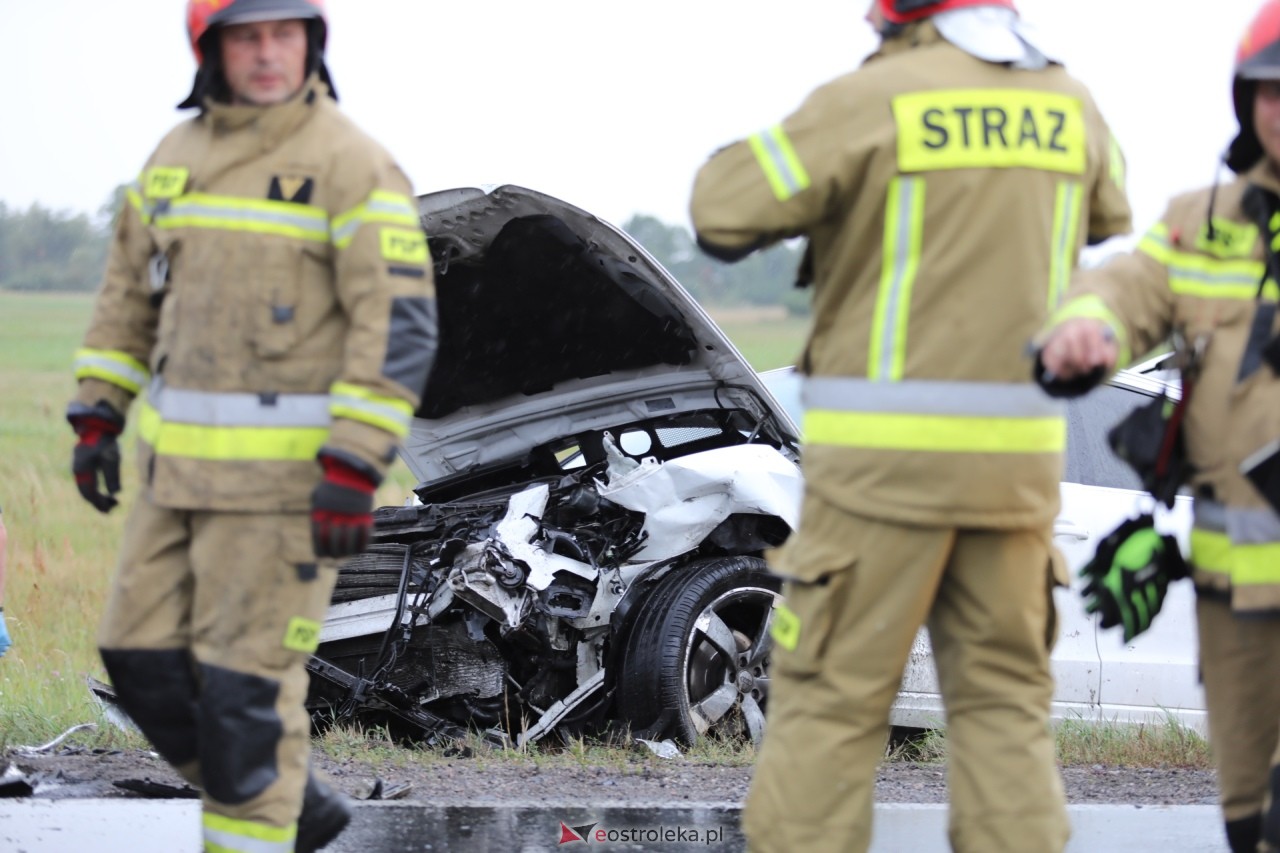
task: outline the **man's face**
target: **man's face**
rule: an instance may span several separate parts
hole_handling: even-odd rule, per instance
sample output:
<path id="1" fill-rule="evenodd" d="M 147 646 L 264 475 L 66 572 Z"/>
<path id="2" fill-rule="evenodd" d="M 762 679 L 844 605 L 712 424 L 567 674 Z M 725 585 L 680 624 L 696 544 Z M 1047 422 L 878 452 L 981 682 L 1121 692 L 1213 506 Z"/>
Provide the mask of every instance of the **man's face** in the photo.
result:
<path id="1" fill-rule="evenodd" d="M 283 20 L 235 24 L 219 28 L 224 77 L 231 91 L 233 103 L 266 106 L 282 103 L 298 92 L 304 80 L 307 51 L 307 27 L 302 19 Z"/>

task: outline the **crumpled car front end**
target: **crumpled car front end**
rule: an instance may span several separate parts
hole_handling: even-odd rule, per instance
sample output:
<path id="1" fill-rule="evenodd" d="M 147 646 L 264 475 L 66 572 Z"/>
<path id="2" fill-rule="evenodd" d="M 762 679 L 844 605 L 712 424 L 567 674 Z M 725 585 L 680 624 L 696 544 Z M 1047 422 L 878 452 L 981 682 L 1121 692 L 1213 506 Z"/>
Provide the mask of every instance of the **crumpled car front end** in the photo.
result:
<path id="1" fill-rule="evenodd" d="M 691 741 L 709 734 L 761 737 L 768 689 L 769 631 L 779 588 L 761 556 L 783 542 L 796 524 L 801 490 L 795 427 L 732 345 L 671 277 L 623 233 L 565 203 L 514 186 L 491 191 L 458 190 L 422 197 L 422 210 L 436 263 L 441 319 L 440 349 L 404 458 L 421 482 L 412 505 L 379 509 L 372 547 L 343 567 L 311 671 L 309 706 L 317 720 L 373 719 L 428 742 L 479 731 L 493 743 L 524 744 L 547 736 L 616 731 Z"/>

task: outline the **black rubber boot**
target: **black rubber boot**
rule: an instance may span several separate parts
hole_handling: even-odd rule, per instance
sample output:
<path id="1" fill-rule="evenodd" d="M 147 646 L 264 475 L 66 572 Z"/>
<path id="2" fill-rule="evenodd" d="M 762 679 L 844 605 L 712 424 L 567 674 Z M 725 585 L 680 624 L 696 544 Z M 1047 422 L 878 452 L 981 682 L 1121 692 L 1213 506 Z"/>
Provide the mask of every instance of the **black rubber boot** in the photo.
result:
<path id="1" fill-rule="evenodd" d="M 295 845 L 295 853 L 314 853 L 329 844 L 346 828 L 351 816 L 351 810 L 346 797 L 330 788 L 309 773 L 298 823 Z"/>
<path id="2" fill-rule="evenodd" d="M 1261 813 L 1248 817 L 1226 822 L 1225 826 L 1228 843 L 1232 853 L 1257 853 L 1258 847 L 1262 837 L 1262 827 L 1263 821 Z"/>
<path id="3" fill-rule="evenodd" d="M 1270 783 L 1270 799 L 1268 811 L 1262 818 L 1262 836 L 1268 850 L 1280 850 L 1280 765 L 1272 766 L 1269 779 Z"/>

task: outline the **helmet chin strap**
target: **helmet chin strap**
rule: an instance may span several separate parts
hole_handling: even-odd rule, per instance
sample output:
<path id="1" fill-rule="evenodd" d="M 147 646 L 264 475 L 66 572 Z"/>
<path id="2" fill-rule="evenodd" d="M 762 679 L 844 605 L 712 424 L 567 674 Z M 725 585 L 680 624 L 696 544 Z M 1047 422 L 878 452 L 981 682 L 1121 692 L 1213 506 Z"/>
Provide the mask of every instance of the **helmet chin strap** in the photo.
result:
<path id="1" fill-rule="evenodd" d="M 230 92 L 222 73 L 221 52 L 215 39 L 207 39 L 202 48 L 204 60 L 196 71 L 191 91 L 183 101 L 177 105 L 177 109 L 187 109 L 202 108 L 206 98 L 211 98 L 216 101 L 230 101 Z"/>
<path id="2" fill-rule="evenodd" d="M 332 98 L 338 101 L 338 93 L 324 59 L 324 46 L 326 38 L 326 25 L 323 20 L 316 18 L 307 21 L 308 46 L 306 65 L 307 77 L 318 71 L 321 79 L 328 87 Z"/>

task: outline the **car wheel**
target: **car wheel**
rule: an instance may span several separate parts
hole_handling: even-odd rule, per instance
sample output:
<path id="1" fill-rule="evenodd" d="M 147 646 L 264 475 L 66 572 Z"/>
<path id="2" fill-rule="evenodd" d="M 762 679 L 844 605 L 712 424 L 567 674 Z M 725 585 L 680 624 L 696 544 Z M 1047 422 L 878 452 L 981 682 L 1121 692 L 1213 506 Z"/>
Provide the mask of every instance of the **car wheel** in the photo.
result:
<path id="1" fill-rule="evenodd" d="M 771 647 L 770 630 L 776 604 L 780 602 L 779 580 L 769 573 L 764 561 L 755 557 L 731 557 L 698 561 L 662 581 L 644 602 L 626 641 L 618 683 L 618 714 L 631 725 L 633 735 L 650 738 L 674 737 L 688 746 L 702 737 L 747 738 L 758 744 L 764 734 Z"/>

